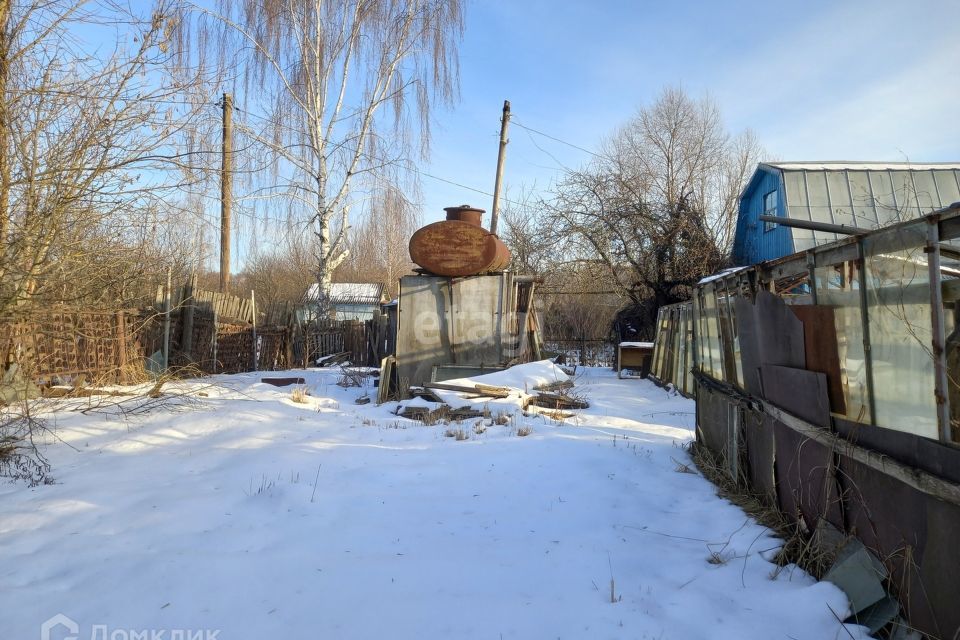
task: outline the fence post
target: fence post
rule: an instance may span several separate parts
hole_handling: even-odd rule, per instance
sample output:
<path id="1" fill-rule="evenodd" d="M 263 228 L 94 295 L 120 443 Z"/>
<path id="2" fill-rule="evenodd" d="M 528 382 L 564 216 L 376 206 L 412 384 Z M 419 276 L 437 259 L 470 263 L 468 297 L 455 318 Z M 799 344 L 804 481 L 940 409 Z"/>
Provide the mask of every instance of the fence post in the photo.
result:
<path id="1" fill-rule="evenodd" d="M 164 347 L 163 351 L 164 363 L 164 373 L 166 373 L 169 366 L 170 321 L 171 307 L 171 270 L 168 265 L 167 274 L 167 279 L 165 301 L 164 339 Z"/>
<path id="2" fill-rule="evenodd" d="M 195 294 L 197 279 L 196 274 L 192 274 L 187 286 L 185 298 L 185 306 L 182 312 L 183 316 L 182 331 L 180 351 L 185 354 L 190 360 L 194 360 L 192 350 L 193 331 L 195 307 Z"/>
<path id="3" fill-rule="evenodd" d="M 255 373 L 258 369 L 257 344 L 256 308 L 255 297 L 255 291 L 251 289 L 251 305 L 252 327 L 252 344 L 253 370 Z"/>
<path id="4" fill-rule="evenodd" d="M 119 371 L 116 380 L 121 383 L 126 383 L 127 361 L 127 341 L 125 317 L 123 311 L 118 311 L 116 314 L 117 359 L 119 366 Z"/>

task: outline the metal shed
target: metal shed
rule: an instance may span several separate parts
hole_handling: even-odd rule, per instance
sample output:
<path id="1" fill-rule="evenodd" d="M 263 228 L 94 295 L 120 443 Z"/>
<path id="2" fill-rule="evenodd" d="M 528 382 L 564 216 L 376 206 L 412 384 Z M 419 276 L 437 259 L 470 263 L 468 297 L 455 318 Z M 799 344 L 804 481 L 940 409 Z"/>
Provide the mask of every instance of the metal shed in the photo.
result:
<path id="1" fill-rule="evenodd" d="M 432 379 L 435 367 L 446 365 L 478 367 L 498 367 L 514 361 L 525 361 L 536 351 L 535 322 L 532 303 L 534 284 L 532 277 L 503 272 L 495 274 L 452 278 L 429 275 L 412 275 L 401 278 L 397 326 L 396 361 L 398 380 L 407 384 L 421 384 Z"/>

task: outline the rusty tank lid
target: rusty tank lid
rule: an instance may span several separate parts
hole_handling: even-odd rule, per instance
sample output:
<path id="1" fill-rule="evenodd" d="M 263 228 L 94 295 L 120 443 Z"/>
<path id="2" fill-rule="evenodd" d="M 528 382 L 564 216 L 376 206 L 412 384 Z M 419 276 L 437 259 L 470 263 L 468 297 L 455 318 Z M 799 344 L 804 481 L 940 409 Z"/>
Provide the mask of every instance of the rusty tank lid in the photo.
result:
<path id="1" fill-rule="evenodd" d="M 469 223 L 477 226 L 481 226 L 482 215 L 485 213 L 485 209 L 476 208 L 468 204 L 464 204 L 459 206 L 449 207 L 444 208 L 447 221 L 460 221 Z"/>

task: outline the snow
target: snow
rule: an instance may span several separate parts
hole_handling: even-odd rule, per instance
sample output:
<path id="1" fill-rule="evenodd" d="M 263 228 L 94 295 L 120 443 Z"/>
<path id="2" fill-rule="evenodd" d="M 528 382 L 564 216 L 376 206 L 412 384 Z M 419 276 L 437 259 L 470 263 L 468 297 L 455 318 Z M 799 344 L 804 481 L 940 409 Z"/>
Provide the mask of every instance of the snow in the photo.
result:
<path id="1" fill-rule="evenodd" d="M 654 347 L 654 342 L 620 342 L 619 345 L 620 347 L 635 348 L 645 348 L 649 349 Z"/>
<path id="2" fill-rule="evenodd" d="M 173 395 L 164 403 L 148 405 L 136 398 L 110 398 L 111 406 L 95 407 L 96 400 L 58 400 L 48 412 L 59 439 L 44 445 L 57 483 L 30 488 L 21 483 L 0 485 L 0 639 L 36 638 L 41 623 L 60 612 L 80 624 L 79 638 L 88 639 L 95 625 L 118 630 L 219 630 L 219 640 L 278 638 L 503 638 L 824 639 L 864 637 L 860 628 L 838 624 L 849 608 L 844 593 L 791 567 L 780 569 L 769 562 L 781 542 L 726 500 L 699 474 L 678 472 L 679 463 L 692 464 L 682 446 L 693 437 L 694 403 L 642 380 L 619 380 L 611 370 L 590 369 L 576 377 L 577 392 L 587 396 L 592 406 L 564 422 L 518 414 L 505 426 L 481 419 L 465 421 L 466 441 L 444 436 L 448 425 L 427 426 L 393 415 L 398 403 L 354 405 L 355 398 L 372 390 L 336 386 L 339 371 L 315 370 L 270 373 L 304 377 L 311 394 L 301 405 L 292 401 L 290 390 L 260 383 L 258 374 L 224 376 L 163 387 Z M 552 363 L 536 363 L 470 380 L 519 389 L 567 376 Z M 520 438 L 518 428 L 532 427 L 532 434 Z"/>
<path id="3" fill-rule="evenodd" d="M 846 170 L 869 171 L 892 170 L 912 170 L 916 171 L 960 169 L 960 163 L 918 163 L 904 162 L 822 161 L 802 161 L 800 162 L 774 162 L 762 163 L 767 166 L 784 170 L 826 170 L 835 171 Z"/>
<path id="4" fill-rule="evenodd" d="M 715 274 L 702 278 L 697 284 L 706 284 L 726 277 L 749 268 L 745 266 L 740 266 L 738 267 L 733 267 L 725 269 Z"/>

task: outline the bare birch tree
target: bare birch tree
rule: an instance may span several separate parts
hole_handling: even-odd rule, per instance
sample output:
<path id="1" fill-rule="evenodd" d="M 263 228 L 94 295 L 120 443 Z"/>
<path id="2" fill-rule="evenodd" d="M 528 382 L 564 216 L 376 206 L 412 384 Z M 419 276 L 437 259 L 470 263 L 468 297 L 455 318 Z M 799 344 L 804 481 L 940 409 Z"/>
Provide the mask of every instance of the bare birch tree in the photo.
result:
<path id="1" fill-rule="evenodd" d="M 234 56 L 245 51 L 237 60 L 241 86 L 241 133 L 266 151 L 270 171 L 253 179 L 251 196 L 269 205 L 284 200 L 293 222 L 309 224 L 315 237 L 316 278 L 321 290 L 321 304 L 326 304 L 333 272 L 347 257 L 351 211 L 364 203 L 364 191 L 386 176 L 399 180 L 418 143 L 422 153 L 429 147 L 430 105 L 453 102 L 457 94 L 458 70 L 457 48 L 462 29 L 460 0 L 219 0 L 217 15 L 193 5 L 202 16 L 192 36 L 196 49 Z"/>
<path id="2" fill-rule="evenodd" d="M 335 276 L 339 282 L 381 282 L 385 284 L 388 295 L 395 296 L 399 291 L 398 282 L 400 277 L 411 272 L 414 265 L 410 259 L 408 245 L 410 238 L 420 225 L 422 219 L 415 207 L 395 185 L 383 182 L 375 189 L 370 214 L 355 228 L 348 241 L 348 257 L 340 266 Z"/>

